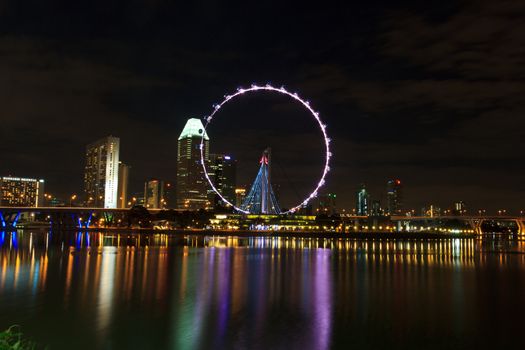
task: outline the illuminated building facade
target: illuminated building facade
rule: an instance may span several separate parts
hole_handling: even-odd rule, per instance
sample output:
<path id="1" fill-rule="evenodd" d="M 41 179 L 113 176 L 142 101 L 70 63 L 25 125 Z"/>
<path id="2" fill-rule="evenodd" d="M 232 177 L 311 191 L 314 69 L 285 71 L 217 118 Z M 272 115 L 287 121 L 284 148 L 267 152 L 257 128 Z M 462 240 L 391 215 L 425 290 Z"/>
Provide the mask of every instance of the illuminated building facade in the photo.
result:
<path id="1" fill-rule="evenodd" d="M 236 195 L 235 191 L 236 183 L 236 161 L 231 156 L 220 154 L 210 154 L 209 169 L 209 176 L 212 180 L 216 189 L 229 201 L 232 203 L 236 203 Z M 220 198 L 211 188 L 208 191 L 210 202 L 215 206 L 222 205 Z"/>
<path id="2" fill-rule="evenodd" d="M 425 216 L 430 217 L 432 218 L 441 216 L 441 209 L 438 207 L 434 205 L 430 205 L 426 207 L 423 207 L 421 211 L 421 216 Z"/>
<path id="3" fill-rule="evenodd" d="M 28 178 L 9 177 L 0 177 L 0 206 L 15 207 L 39 207 L 43 206 L 44 200 L 44 180 L 40 179 L 40 180 Z"/>
<path id="4" fill-rule="evenodd" d="M 127 208 L 128 196 L 129 173 L 131 167 L 119 161 L 118 184 L 118 203 L 117 208 Z"/>
<path id="5" fill-rule="evenodd" d="M 169 200 L 168 200 L 171 188 L 171 184 L 157 179 L 151 179 L 145 183 L 144 196 L 144 205 L 146 208 L 157 209 L 163 209 L 168 208 L 169 204 Z"/>
<path id="6" fill-rule="evenodd" d="M 389 180 L 387 184 L 387 215 L 400 215 L 402 208 L 402 187 L 401 182 L 398 178 L 394 180 Z"/>
<path id="7" fill-rule="evenodd" d="M 201 139 L 204 133 L 204 147 L 203 151 L 205 162 L 209 163 L 209 138 L 200 119 L 194 118 L 190 118 L 187 122 L 178 139 L 177 162 L 176 193 L 176 208 L 191 210 L 205 209 L 210 207 L 210 202 L 208 199 L 208 186 L 201 163 L 200 148 Z"/>
<path id="8" fill-rule="evenodd" d="M 235 205 L 236 207 L 240 207 L 242 204 L 245 198 L 246 194 L 246 189 L 244 188 L 236 188 L 235 191 Z"/>
<path id="9" fill-rule="evenodd" d="M 356 194 L 356 214 L 359 215 L 368 215 L 369 213 L 369 195 L 364 184 L 361 184 Z"/>
<path id="10" fill-rule="evenodd" d="M 453 215 L 465 215 L 467 211 L 466 208 L 465 202 L 461 201 L 459 201 L 454 203 Z"/>
<path id="11" fill-rule="evenodd" d="M 84 187 L 85 199 L 87 206 L 110 208 L 117 208 L 119 195 L 118 191 L 119 169 L 119 156 L 120 138 L 109 136 L 93 143 L 87 146 L 86 151 L 86 160 L 84 182 Z"/>

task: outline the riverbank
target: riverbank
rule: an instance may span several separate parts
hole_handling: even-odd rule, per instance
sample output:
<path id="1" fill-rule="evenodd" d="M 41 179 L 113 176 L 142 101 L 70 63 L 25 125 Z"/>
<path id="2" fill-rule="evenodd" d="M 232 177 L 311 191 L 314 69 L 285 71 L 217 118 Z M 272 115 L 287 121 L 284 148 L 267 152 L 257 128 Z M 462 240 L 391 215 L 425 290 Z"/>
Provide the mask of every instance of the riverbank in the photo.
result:
<path id="1" fill-rule="evenodd" d="M 307 238 L 342 238 L 365 239 L 439 239 L 462 238 L 473 238 L 480 235 L 472 233 L 462 233 L 424 232 L 389 232 L 383 231 L 377 232 L 363 231 L 357 232 L 353 231 L 349 232 L 315 231 L 269 231 L 260 230 L 242 231 L 236 230 L 178 229 L 154 230 L 150 228 L 132 228 L 110 227 L 106 228 L 72 229 L 65 228 L 60 231 L 84 232 L 124 234 L 133 235 L 144 235 L 161 234 L 187 236 L 226 236 L 249 237 L 274 237 Z M 26 231 L 37 230 L 43 230 L 42 226 L 36 227 L 24 227 L 19 229 Z"/>

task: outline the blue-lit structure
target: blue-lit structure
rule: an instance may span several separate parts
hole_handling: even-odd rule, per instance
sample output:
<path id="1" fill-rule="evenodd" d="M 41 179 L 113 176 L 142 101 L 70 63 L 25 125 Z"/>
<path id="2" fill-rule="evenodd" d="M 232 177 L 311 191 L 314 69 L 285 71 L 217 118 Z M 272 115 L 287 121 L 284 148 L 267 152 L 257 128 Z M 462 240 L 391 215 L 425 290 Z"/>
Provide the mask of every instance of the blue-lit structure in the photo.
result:
<path id="1" fill-rule="evenodd" d="M 21 215 L 21 211 L 6 212 L 0 211 L 0 224 L 1 228 L 6 229 L 4 228 L 16 229 L 19 220 Z"/>
<path id="2" fill-rule="evenodd" d="M 259 171 L 253 184 L 248 194 L 245 198 L 240 208 L 245 212 L 253 214 L 279 214 L 281 211 L 275 195 L 272 188 L 270 180 L 271 168 L 271 163 L 270 150 L 268 147 L 263 153 L 261 158 Z"/>

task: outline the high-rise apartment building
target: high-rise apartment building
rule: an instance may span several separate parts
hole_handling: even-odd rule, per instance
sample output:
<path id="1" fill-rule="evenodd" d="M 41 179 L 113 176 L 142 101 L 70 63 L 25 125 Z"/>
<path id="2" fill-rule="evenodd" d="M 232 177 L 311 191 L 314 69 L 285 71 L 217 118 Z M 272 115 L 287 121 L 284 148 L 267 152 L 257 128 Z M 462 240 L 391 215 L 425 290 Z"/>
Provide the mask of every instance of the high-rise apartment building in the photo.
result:
<path id="1" fill-rule="evenodd" d="M 84 182 L 85 201 L 88 206 L 110 208 L 117 208 L 119 195 L 118 191 L 119 169 L 119 153 L 120 141 L 118 137 L 108 136 L 91 144 L 86 147 L 86 160 Z"/>
<path id="2" fill-rule="evenodd" d="M 210 207 L 210 203 L 208 199 L 208 186 L 201 163 L 200 145 L 204 134 L 204 140 L 203 149 L 205 162 L 208 164 L 209 160 L 209 138 L 200 119 L 190 118 L 187 122 L 178 139 L 177 162 L 176 202 L 176 208 L 191 210 L 205 209 Z"/>
<path id="3" fill-rule="evenodd" d="M 402 208 L 402 187 L 401 182 L 398 178 L 394 180 L 389 180 L 387 184 L 387 215 L 400 215 Z"/>
<path id="4" fill-rule="evenodd" d="M 236 162 L 231 156 L 220 154 L 210 154 L 210 160 L 208 169 L 209 175 L 213 182 L 215 187 L 230 203 L 234 204 L 236 199 L 235 189 L 236 185 Z M 215 206 L 222 204 L 219 197 L 211 188 L 208 191 L 209 195 L 208 197 L 211 203 Z"/>
<path id="5" fill-rule="evenodd" d="M 28 178 L 23 178 L 7 176 L 8 177 L 0 177 L 0 206 L 21 207 L 39 207 L 43 206 L 44 200 L 44 180 L 40 179 L 40 180 Z"/>
<path id="6" fill-rule="evenodd" d="M 128 207 L 127 202 L 128 204 L 128 197 L 129 175 L 130 169 L 131 167 L 119 161 L 118 182 L 118 195 L 117 208 L 124 208 Z"/>

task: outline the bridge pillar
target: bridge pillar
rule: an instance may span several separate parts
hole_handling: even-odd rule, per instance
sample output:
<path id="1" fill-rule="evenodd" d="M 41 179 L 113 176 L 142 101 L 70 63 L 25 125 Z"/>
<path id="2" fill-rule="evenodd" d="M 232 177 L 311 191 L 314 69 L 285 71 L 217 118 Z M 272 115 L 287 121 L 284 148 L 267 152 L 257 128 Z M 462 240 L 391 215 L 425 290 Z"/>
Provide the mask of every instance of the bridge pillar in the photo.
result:
<path id="1" fill-rule="evenodd" d="M 2 229 L 16 229 L 17 224 L 19 219 L 21 215 L 21 211 L 2 211 L 4 212 L 0 212 L 0 225 Z"/>
<path id="2" fill-rule="evenodd" d="M 89 212 L 89 214 L 83 214 L 85 213 L 79 214 L 78 213 L 77 218 L 78 228 L 85 228 L 85 229 L 89 228 L 93 216 L 93 212 Z M 87 218 L 83 219 L 83 217 L 84 216 Z"/>
<path id="3" fill-rule="evenodd" d="M 103 215 L 104 221 L 104 225 L 105 227 L 114 226 L 115 222 L 115 214 L 112 212 L 103 212 L 102 217 Z"/>
<path id="4" fill-rule="evenodd" d="M 483 221 L 482 219 L 469 219 L 468 222 L 471 227 L 474 231 L 475 233 L 481 235 L 482 233 L 481 229 L 481 225 Z"/>
<path id="5" fill-rule="evenodd" d="M 519 229 L 518 234 L 521 235 L 525 235 L 525 223 L 523 219 L 517 219 L 516 222 L 518 226 Z"/>

